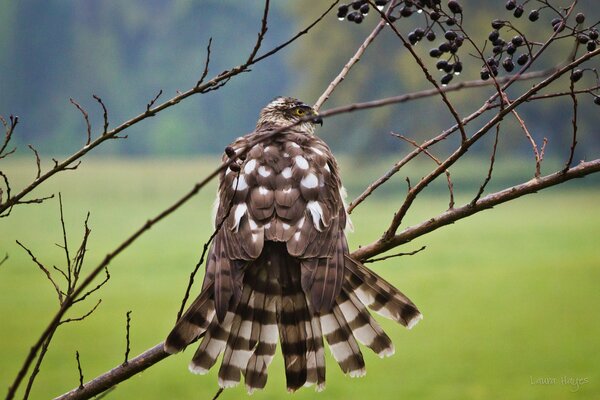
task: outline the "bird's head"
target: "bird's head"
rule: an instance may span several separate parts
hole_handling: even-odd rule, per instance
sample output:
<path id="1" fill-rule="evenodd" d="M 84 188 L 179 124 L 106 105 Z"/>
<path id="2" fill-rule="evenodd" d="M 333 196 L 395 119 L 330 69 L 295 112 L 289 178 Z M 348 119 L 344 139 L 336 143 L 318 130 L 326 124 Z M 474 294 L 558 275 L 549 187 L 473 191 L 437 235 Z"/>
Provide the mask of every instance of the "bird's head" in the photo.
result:
<path id="1" fill-rule="evenodd" d="M 267 125 L 284 126 L 289 125 L 303 121 L 300 125 L 302 128 L 309 131 L 309 133 L 313 133 L 315 124 L 322 124 L 322 120 L 318 113 L 309 105 L 294 98 L 288 97 L 277 97 L 261 110 L 257 124 L 257 128 L 263 126 Z"/>

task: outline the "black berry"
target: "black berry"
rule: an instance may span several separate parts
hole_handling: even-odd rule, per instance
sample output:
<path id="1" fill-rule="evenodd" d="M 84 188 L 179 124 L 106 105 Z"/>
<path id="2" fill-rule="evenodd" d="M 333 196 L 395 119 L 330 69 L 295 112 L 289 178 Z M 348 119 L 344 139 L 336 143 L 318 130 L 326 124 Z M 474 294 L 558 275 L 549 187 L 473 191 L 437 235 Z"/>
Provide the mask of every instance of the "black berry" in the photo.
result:
<path id="1" fill-rule="evenodd" d="M 513 12 L 514 17 L 519 18 L 523 15 L 524 10 L 523 6 L 520 5 L 516 7 Z"/>
<path id="2" fill-rule="evenodd" d="M 440 16 L 440 14 L 438 12 L 434 11 L 429 14 L 429 15 L 432 20 L 435 21 L 439 20 Z"/>
<path id="3" fill-rule="evenodd" d="M 513 43 L 509 43 L 506 48 L 506 50 L 507 54 L 512 55 L 516 52 L 516 47 Z"/>
<path id="4" fill-rule="evenodd" d="M 461 72 L 462 72 L 463 68 L 462 62 L 458 61 L 454 64 L 454 72 L 457 74 Z"/>
<path id="5" fill-rule="evenodd" d="M 349 7 L 348 6 L 344 4 L 344 5 L 339 6 L 337 14 L 337 17 L 341 19 L 345 18 L 348 12 Z"/>
<path id="6" fill-rule="evenodd" d="M 497 29 L 495 30 L 502 28 L 505 24 L 505 22 L 501 20 L 496 20 L 498 19 L 494 20 L 493 20 L 491 24 L 492 28 Z"/>
<path id="7" fill-rule="evenodd" d="M 574 82 L 576 82 L 580 80 L 583 74 L 583 71 L 579 69 L 575 70 L 574 70 L 571 75 L 571 80 Z"/>
<path id="8" fill-rule="evenodd" d="M 454 14 L 458 14 L 462 13 L 462 8 L 458 2 L 454 0 L 450 0 L 449 2 L 448 0 L 448 7 Z"/>
<path id="9" fill-rule="evenodd" d="M 516 6 L 516 1 L 514 0 L 508 0 L 505 6 L 508 11 L 513 10 Z"/>
<path id="10" fill-rule="evenodd" d="M 438 58 L 443 54 L 438 48 L 435 48 L 430 50 L 429 54 L 431 57 Z"/>
<path id="11" fill-rule="evenodd" d="M 485 68 L 481 70 L 480 74 L 480 78 L 485 81 L 486 80 L 488 80 L 490 78 L 489 71 L 488 72 L 487 68 Z"/>
<path id="12" fill-rule="evenodd" d="M 444 36 L 445 36 L 446 39 L 452 41 L 450 40 L 454 40 L 457 36 L 457 34 L 453 31 L 447 31 Z"/>
<path id="13" fill-rule="evenodd" d="M 447 85 L 452 79 L 453 78 L 453 74 L 449 73 L 442 77 L 441 82 L 443 85 Z"/>
<path id="14" fill-rule="evenodd" d="M 443 70 L 448 66 L 448 62 L 444 60 L 441 60 L 436 63 L 436 68 L 439 70 Z"/>
<path id="15" fill-rule="evenodd" d="M 488 37 L 491 42 L 495 42 L 499 37 L 500 35 L 498 30 L 493 30 L 489 35 Z"/>
<path id="16" fill-rule="evenodd" d="M 587 44 L 586 46 L 587 50 L 591 52 L 595 50 L 597 46 L 595 42 L 590 40 Z"/>
<path id="17" fill-rule="evenodd" d="M 521 46 L 524 42 L 524 40 L 522 36 L 516 35 L 518 36 L 513 37 L 511 41 L 515 46 Z"/>
<path id="18" fill-rule="evenodd" d="M 513 71 L 514 67 L 514 64 L 511 58 L 507 58 L 503 61 L 502 65 L 504 69 L 508 72 L 509 72 Z"/>
<path id="19" fill-rule="evenodd" d="M 400 11 L 400 15 L 404 17 L 409 17 L 413 14 L 413 10 L 411 8 L 407 7 L 402 7 Z"/>
<path id="20" fill-rule="evenodd" d="M 533 22 L 537 21 L 539 18 L 539 11 L 537 10 L 532 10 L 529 14 L 528 19 Z"/>
<path id="21" fill-rule="evenodd" d="M 585 15 L 582 13 L 578 13 L 575 18 L 575 19 L 578 24 L 582 24 L 585 20 Z"/>
<path id="22" fill-rule="evenodd" d="M 517 62 L 520 66 L 524 65 L 528 62 L 529 58 L 530 57 L 526 54 L 522 54 L 518 57 Z"/>
<path id="23" fill-rule="evenodd" d="M 427 40 L 430 41 L 434 41 L 436 39 L 436 35 L 434 31 L 429 31 L 426 36 Z"/>
<path id="24" fill-rule="evenodd" d="M 595 97 L 594 102 L 596 105 L 600 105 L 600 97 Z"/>

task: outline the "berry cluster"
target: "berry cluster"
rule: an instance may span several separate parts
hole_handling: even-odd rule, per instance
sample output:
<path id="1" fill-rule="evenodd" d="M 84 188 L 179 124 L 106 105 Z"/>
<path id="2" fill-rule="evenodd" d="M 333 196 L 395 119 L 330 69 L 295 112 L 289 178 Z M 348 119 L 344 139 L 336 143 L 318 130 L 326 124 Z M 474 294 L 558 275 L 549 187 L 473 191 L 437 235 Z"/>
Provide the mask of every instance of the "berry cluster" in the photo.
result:
<path id="1" fill-rule="evenodd" d="M 441 84 L 446 85 L 452 80 L 453 76 L 461 73 L 463 66 L 457 53 L 465 39 L 459 32 L 451 29 L 458 23 L 457 17 L 462 19 L 463 8 L 457 0 L 447 0 L 447 9 L 442 9 L 441 0 L 402 0 L 397 3 L 387 16 L 389 22 L 393 23 L 401 19 L 409 18 L 414 15 L 422 15 L 425 20 L 424 26 L 415 29 L 408 33 L 407 40 L 412 46 L 425 39 L 431 43 L 437 39 L 436 29 L 442 32 L 445 40 L 429 52 L 431 57 L 440 59 L 437 63 L 437 68 L 445 74 L 441 79 Z M 351 3 L 339 5 L 337 17 L 341 20 L 346 20 L 356 23 L 361 23 L 370 10 L 369 3 L 363 0 L 356 0 Z M 380 11 L 390 0 L 378 0 L 374 2 Z"/>
<path id="2" fill-rule="evenodd" d="M 458 53 L 466 38 L 462 30 L 463 8 L 457 0 L 445 0 L 444 7 L 441 0 L 399 0 L 388 10 L 387 20 L 391 23 L 418 15 L 425 21 L 406 35 L 407 41 L 413 46 L 424 40 L 434 43 L 440 34 L 444 39 L 429 51 L 429 56 L 436 59 L 436 68 L 443 73 L 440 81 L 443 86 L 449 84 L 454 76 L 460 74 L 464 68 Z M 508 20 L 494 19 L 491 24 L 492 29 L 487 38 L 491 47 L 491 54 L 482 57 L 483 65 L 480 71 L 480 79 L 487 80 L 499 74 L 500 68 L 510 74 L 518 66 L 524 66 L 530 62 L 536 42 L 531 42 Z M 566 36 L 573 37 L 590 52 L 595 51 L 599 44 L 599 32 L 595 25 L 584 28 L 586 18 L 583 13 L 578 13 L 574 19 L 577 25 L 569 26 L 567 17 L 545 0 L 506 0 L 505 8 L 512 13 L 512 17 L 519 19 L 526 14 L 525 5 L 538 4 L 538 8 L 529 10 L 528 21 L 537 22 L 543 12 L 554 12 L 557 16 L 550 23 L 554 32 L 567 32 Z M 376 0 L 372 2 L 365 0 L 356 0 L 339 6 L 337 16 L 339 20 L 345 20 L 360 24 L 369 13 L 373 3 L 381 12 L 390 0 Z M 574 81 L 579 79 L 578 74 L 573 73 Z"/>
<path id="3" fill-rule="evenodd" d="M 370 10 L 369 2 L 365 0 L 356 0 L 348 4 L 343 4 L 338 7 L 337 17 L 340 21 L 345 20 L 359 24 L 361 23 L 368 14 Z M 423 9 L 431 9 L 440 4 L 441 0 L 403 0 L 397 5 L 398 11 L 395 15 L 390 15 L 388 19 L 392 22 L 401 17 L 410 17 L 415 11 L 421 13 Z M 377 8 L 381 11 L 390 0 L 375 0 L 374 2 Z M 456 3 L 454 0 L 450 2 Z"/>
<path id="4" fill-rule="evenodd" d="M 530 48 L 529 44 L 524 36 L 518 34 L 510 39 L 505 39 L 501 37 L 501 30 L 505 27 L 512 31 L 517 31 L 509 22 L 496 19 L 492 21 L 491 25 L 493 30 L 489 33 L 488 37 L 489 41 L 492 45 L 492 51 L 493 55 L 487 59 L 485 64 L 480 71 L 480 75 L 481 79 L 486 80 L 490 78 L 490 73 L 494 76 L 498 76 L 498 68 L 501 66 L 507 72 L 512 72 L 515 67 L 515 63 L 521 66 L 525 65 L 530 60 Z"/>

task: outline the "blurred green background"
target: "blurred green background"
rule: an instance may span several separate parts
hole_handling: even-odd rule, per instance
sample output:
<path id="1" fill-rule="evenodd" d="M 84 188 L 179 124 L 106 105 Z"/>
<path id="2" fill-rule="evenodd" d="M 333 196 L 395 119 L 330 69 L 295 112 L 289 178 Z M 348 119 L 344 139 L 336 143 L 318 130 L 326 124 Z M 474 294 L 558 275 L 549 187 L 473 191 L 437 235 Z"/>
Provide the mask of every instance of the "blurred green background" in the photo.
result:
<path id="1" fill-rule="evenodd" d="M 600 394 L 600 349 L 599 292 L 600 179 L 589 177 L 485 211 L 405 245 L 399 251 L 412 251 L 426 244 L 427 250 L 416 255 L 369 265 L 412 298 L 426 317 L 412 332 L 382 320 L 396 347 L 396 355 L 382 361 L 365 350 L 368 375 L 360 379 L 345 378 L 329 355 L 325 393 L 302 388 L 293 398 L 531 399 L 596 399 Z M 15 191 L 34 179 L 35 167 L 25 144 L 34 143 L 45 161 L 73 152 L 84 143 L 84 127 L 79 114 L 67 101 L 71 96 L 87 107 L 94 125 L 99 128 L 101 115 L 90 94 L 97 94 L 107 102 L 112 126 L 142 111 L 159 89 L 164 89 L 164 99 L 193 85 L 201 73 L 208 37 L 213 36 L 211 75 L 244 61 L 254 40 L 262 11 L 260 2 L 214 1 L 64 1 L 0 0 L 0 115 L 17 114 L 22 118 L 14 139 L 19 152 L 0 162 Z M 377 21 L 371 15 L 361 26 L 338 22 L 333 15 L 301 41 L 207 96 L 195 96 L 130 130 L 128 139 L 105 143 L 75 171 L 59 174 L 33 194 L 62 193 L 72 253 L 80 243 L 86 211 L 91 211 L 89 248 L 84 274 L 143 223 L 166 207 L 219 164 L 217 154 L 234 138 L 252 129 L 259 109 L 275 95 L 291 94 L 313 103 Z M 86 381 L 123 362 L 125 347 L 125 313 L 132 310 L 132 357 L 163 340 L 173 324 L 189 276 L 211 231 L 210 217 L 216 183 L 149 232 L 110 265 L 111 281 L 98 293 L 72 310 L 68 317 L 81 316 L 101 297 L 100 308 L 85 321 L 59 328 L 33 390 L 32 398 L 51 398 L 79 384 L 74 351 L 78 350 Z M 0 259 L 8 252 L 9 258 L 0 268 L 0 388 L 9 386 L 29 348 L 58 307 L 53 288 L 15 241 L 20 239 L 46 266 L 64 266 L 57 199 L 38 205 L 16 207 L 8 218 L 0 219 Z M 318 132 L 341 158 L 342 176 L 352 199 L 411 147 L 387 134 L 391 129 L 420 141 L 452 123 L 443 105 L 427 100 L 329 119 Z M 385 31 L 328 103 L 327 107 L 429 88 L 390 33 Z M 217 389 L 216 369 L 204 378 L 188 373 L 187 366 L 194 349 L 170 358 L 118 386 L 109 399 L 212 398 Z M 380 237 L 406 193 L 405 176 L 415 182 L 432 168 L 431 160 L 419 158 L 352 213 L 356 231 L 349 238 L 352 249 Z M 566 99 L 524 106 L 522 111 L 535 139 L 549 138 L 544 174 L 560 168 L 568 154 L 570 102 Z M 487 192 L 530 180 L 534 169 L 529 144 L 512 121 L 504 121 L 494 175 Z M 274 2 L 265 50 L 283 41 L 317 16 L 327 5 L 315 2 Z M 457 205 L 470 201 L 487 172 L 491 140 L 484 140 L 452 169 Z M 421 222 L 448 209 L 448 194 L 443 177 L 426 189 L 409 213 L 403 227 Z M 600 147 L 596 108 L 585 95 L 581 100 L 578 159 L 596 158 Z M 507 17 L 500 1 L 464 1 L 472 29 L 486 36 L 492 18 Z M 253 394 L 254 399 L 278 399 L 286 395 L 281 356 L 275 357 L 266 391 Z M 478 106 L 492 89 L 450 95 L 462 114 Z M 563 59 L 560 44 L 540 62 L 543 67 Z M 549 25 L 520 22 L 526 30 L 544 35 Z M 243 386 L 223 393 L 222 399 L 245 398 Z M 466 69 L 461 79 L 476 79 L 480 66 L 475 63 Z M 456 142 L 440 143 L 435 153 L 442 157 Z M 582 0 L 582 8 L 596 15 L 595 0 Z M 408 32 L 415 23 L 412 19 L 400 27 Z M 564 88 L 564 81 L 551 90 Z M 418 50 L 427 53 L 427 43 Z"/>

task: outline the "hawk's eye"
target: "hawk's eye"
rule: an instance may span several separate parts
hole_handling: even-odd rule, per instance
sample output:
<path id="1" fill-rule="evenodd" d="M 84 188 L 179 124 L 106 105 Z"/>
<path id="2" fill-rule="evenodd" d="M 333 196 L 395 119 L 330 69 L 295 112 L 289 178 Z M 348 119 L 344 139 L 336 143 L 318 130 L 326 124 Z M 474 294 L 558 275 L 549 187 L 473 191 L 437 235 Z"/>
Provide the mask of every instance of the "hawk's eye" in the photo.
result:
<path id="1" fill-rule="evenodd" d="M 298 116 L 302 117 L 306 115 L 307 114 L 307 110 L 304 108 L 300 107 L 296 107 L 295 109 L 294 107 L 293 113 Z"/>

